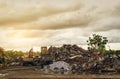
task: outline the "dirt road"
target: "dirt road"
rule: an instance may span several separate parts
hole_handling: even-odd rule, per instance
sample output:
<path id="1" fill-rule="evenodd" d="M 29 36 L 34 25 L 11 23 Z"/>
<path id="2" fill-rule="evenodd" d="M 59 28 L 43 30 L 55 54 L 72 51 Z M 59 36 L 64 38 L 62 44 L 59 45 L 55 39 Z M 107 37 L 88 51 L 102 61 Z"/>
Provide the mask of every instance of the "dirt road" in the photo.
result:
<path id="1" fill-rule="evenodd" d="M 10 67 L 12 68 L 3 69 L 5 70 L 0 70 L 0 79 L 86 79 L 101 78 L 107 78 L 111 79 L 112 78 L 113 79 L 120 78 L 120 74 L 115 74 L 111 73 L 107 74 L 83 74 L 75 75 L 77 74 L 72 75 L 74 74 L 68 75 L 55 74 L 51 73 L 45 73 L 42 71 L 41 70 L 39 67 Z"/>

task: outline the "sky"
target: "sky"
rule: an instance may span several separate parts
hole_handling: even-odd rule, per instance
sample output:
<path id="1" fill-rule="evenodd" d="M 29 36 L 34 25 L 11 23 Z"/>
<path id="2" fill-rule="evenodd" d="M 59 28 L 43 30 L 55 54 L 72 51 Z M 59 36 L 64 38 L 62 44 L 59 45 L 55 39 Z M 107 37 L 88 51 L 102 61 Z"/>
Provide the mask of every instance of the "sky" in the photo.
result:
<path id="1" fill-rule="evenodd" d="M 95 33 L 103 36 L 108 37 L 109 42 L 107 46 L 109 48 L 117 50 L 120 49 L 120 0 L 0 0 L 0 46 L 6 49 L 10 49 L 21 50 L 26 51 L 33 47 L 38 48 L 42 46 L 51 46 L 51 45 L 55 46 L 59 46 L 63 44 L 77 44 L 84 48 L 86 48 L 87 42 L 86 44 L 86 40 L 88 40 L 88 37 Z"/>

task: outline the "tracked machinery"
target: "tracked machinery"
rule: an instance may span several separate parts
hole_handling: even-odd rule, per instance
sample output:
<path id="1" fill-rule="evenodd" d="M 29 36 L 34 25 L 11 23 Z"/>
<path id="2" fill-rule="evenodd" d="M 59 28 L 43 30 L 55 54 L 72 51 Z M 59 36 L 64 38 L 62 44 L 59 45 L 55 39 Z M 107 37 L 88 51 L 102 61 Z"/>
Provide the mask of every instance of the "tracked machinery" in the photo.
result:
<path id="1" fill-rule="evenodd" d="M 39 63 L 42 69 L 44 66 L 45 66 L 53 63 L 53 59 L 54 59 L 52 55 L 51 55 L 49 51 L 48 53 L 47 47 L 41 47 L 41 52 L 40 63 Z"/>
<path id="2" fill-rule="evenodd" d="M 52 63 L 53 61 L 52 55 L 51 57 L 49 53 L 47 53 L 47 47 L 41 47 L 41 53 L 39 55 L 35 56 L 34 53 L 33 48 L 29 50 L 31 51 L 28 52 L 28 56 L 24 58 L 23 59 L 23 66 L 41 66 L 42 68 L 46 65 L 48 65 Z"/>
<path id="3" fill-rule="evenodd" d="M 33 48 L 29 50 L 31 51 L 29 51 L 27 56 L 23 58 L 23 66 L 35 66 L 36 65 L 36 61 L 34 59 L 33 55 L 34 51 L 33 53 L 33 49 Z"/>

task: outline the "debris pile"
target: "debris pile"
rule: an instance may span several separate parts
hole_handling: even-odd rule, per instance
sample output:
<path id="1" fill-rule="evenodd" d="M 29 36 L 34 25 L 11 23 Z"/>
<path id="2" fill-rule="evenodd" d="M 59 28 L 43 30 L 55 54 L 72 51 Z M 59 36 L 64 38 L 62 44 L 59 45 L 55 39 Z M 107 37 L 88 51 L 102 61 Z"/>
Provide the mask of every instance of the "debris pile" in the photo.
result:
<path id="1" fill-rule="evenodd" d="M 55 60 L 55 63 L 51 64 L 50 67 L 52 70 L 57 70 L 61 68 L 66 69 L 68 68 L 65 66 L 69 66 L 65 64 L 66 65 L 62 64 L 64 62 L 60 62 L 58 61 L 63 61 L 67 63 L 71 66 L 71 70 L 73 73 L 78 72 L 76 73 L 80 73 L 84 71 L 85 72 L 101 72 L 103 70 L 109 70 L 107 71 L 111 70 L 113 71 L 115 70 L 115 66 L 117 70 L 118 66 L 119 67 L 119 63 L 118 62 L 120 62 L 120 60 L 118 59 L 114 60 L 116 59 L 113 57 L 107 56 L 109 57 L 104 56 L 102 53 L 98 52 L 92 52 L 92 53 L 88 51 L 83 49 L 80 47 L 76 45 L 71 45 L 67 44 L 69 45 L 64 45 L 60 47 L 53 47 L 51 46 L 48 50 L 49 55 L 52 56 L 54 62 Z M 113 64 L 116 62 L 116 64 L 117 65 Z M 117 64 L 118 63 L 118 65 Z"/>
<path id="2" fill-rule="evenodd" d="M 87 51 L 83 49 L 82 48 L 77 46 L 78 45 L 71 45 L 67 44 L 69 45 L 64 45 L 61 47 L 52 47 L 52 46 L 48 49 L 48 53 L 53 57 L 55 61 L 58 61 L 67 60 L 74 56 L 78 55 L 82 55 L 86 53 Z"/>
<path id="3" fill-rule="evenodd" d="M 69 70 L 67 71 L 71 70 L 71 66 L 67 63 L 63 61 L 56 61 L 58 62 L 54 62 L 54 63 L 49 65 L 51 70 L 53 70 L 54 71 L 57 67 L 60 71 L 60 69 Z"/>

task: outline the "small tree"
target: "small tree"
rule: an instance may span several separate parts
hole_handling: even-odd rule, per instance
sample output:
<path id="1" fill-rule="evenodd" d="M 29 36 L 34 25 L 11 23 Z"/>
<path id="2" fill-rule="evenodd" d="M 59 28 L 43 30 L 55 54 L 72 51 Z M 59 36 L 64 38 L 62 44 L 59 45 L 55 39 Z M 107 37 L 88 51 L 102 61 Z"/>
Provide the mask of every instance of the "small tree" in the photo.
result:
<path id="1" fill-rule="evenodd" d="M 108 42 L 107 37 L 103 37 L 99 35 L 93 34 L 91 38 L 90 36 L 88 41 L 87 39 L 88 46 L 88 50 L 92 52 L 102 52 L 102 54 L 105 50 L 105 46 L 107 43 Z"/>

